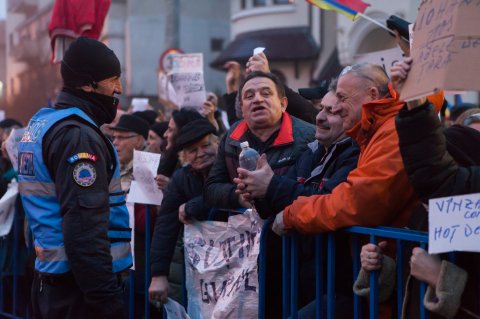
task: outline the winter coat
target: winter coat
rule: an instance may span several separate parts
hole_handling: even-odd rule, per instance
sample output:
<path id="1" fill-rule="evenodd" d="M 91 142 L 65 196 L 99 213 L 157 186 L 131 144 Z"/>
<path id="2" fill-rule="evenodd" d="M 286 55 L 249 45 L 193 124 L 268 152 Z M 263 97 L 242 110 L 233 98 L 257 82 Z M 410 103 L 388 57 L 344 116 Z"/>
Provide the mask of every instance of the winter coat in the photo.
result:
<path id="1" fill-rule="evenodd" d="M 300 197 L 284 210 L 284 221 L 286 228 L 294 228 L 302 232 L 311 233 L 336 230 L 340 228 L 356 225 L 367 226 L 387 225 L 397 227 L 405 226 L 410 217 L 412 208 L 418 204 L 418 199 L 408 179 L 398 145 L 398 137 L 395 127 L 395 117 L 403 106 L 403 102 L 399 101 L 397 92 L 389 85 L 390 97 L 370 102 L 362 106 L 362 116 L 360 122 L 347 133 L 360 145 L 360 156 L 357 168 L 350 172 L 346 182 L 342 183 L 335 188 L 331 194 L 306 197 Z"/>
<path id="2" fill-rule="evenodd" d="M 241 151 L 240 143 L 244 141 L 249 141 L 250 147 L 255 148 L 254 144 L 256 139 L 258 144 L 264 144 L 264 149 L 256 149 L 260 153 L 265 153 L 269 164 L 277 175 L 281 175 L 285 174 L 307 147 L 308 143 L 314 140 L 314 126 L 303 121 L 291 116 L 285 112 L 282 118 L 282 123 L 277 135 L 274 134 L 266 143 L 258 143 L 258 141 L 249 130 L 246 122 L 242 121 L 238 122 L 230 128 L 220 143 L 216 160 L 209 174 L 205 187 L 205 199 L 210 206 L 220 208 L 235 209 L 239 207 L 238 196 L 235 192 L 236 186 L 232 181 L 238 175 L 236 170 L 239 166 L 239 155 Z"/>
<path id="3" fill-rule="evenodd" d="M 469 149 L 461 150 L 457 147 L 453 147 L 451 140 L 452 134 L 452 128 L 444 136 L 442 126 L 432 106 L 427 103 L 426 104 L 410 111 L 405 109 L 400 112 L 396 120 L 400 150 L 407 172 L 413 186 L 423 201 L 433 198 L 480 192 L 480 167 L 478 159 L 479 146 L 474 142 L 479 140 L 479 133 L 473 130 L 464 129 L 470 138 Z M 428 286 L 424 301 L 426 308 L 447 318 L 474 318 L 465 312 L 471 312 L 480 317 L 480 306 L 478 302 L 478 296 L 480 284 L 480 253 L 457 253 L 457 266 L 446 261 L 442 261 L 442 266 L 436 289 Z M 455 128 L 455 137 L 459 134 L 461 128 Z M 458 166 L 469 162 L 470 166 Z M 466 140 L 464 131 L 462 141 Z"/>
<path id="4" fill-rule="evenodd" d="M 289 170 L 286 176 L 274 175 L 269 184 L 265 198 L 262 202 L 262 206 L 256 205 L 258 211 L 262 218 L 266 218 L 279 212 L 289 205 L 300 196 L 309 196 L 319 194 L 327 194 L 332 192 L 333 188 L 345 180 L 350 171 L 356 168 L 359 154 L 359 147 L 351 138 L 347 137 L 331 145 L 327 151 L 317 140 L 308 144 L 308 148 L 293 166 Z"/>

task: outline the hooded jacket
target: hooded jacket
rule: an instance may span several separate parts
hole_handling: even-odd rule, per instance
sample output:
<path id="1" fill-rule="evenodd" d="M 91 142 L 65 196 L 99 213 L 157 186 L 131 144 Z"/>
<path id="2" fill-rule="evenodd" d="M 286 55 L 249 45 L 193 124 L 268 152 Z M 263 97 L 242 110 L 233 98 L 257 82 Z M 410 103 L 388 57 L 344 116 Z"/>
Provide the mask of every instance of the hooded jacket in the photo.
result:
<path id="1" fill-rule="evenodd" d="M 359 123 L 347 132 L 360 146 L 360 155 L 357 168 L 350 172 L 346 181 L 336 187 L 331 194 L 306 197 L 300 197 L 284 210 L 284 221 L 286 228 L 294 228 L 305 233 L 313 233 L 331 231 L 355 225 L 370 226 L 386 225 L 400 227 L 406 225 L 412 210 L 418 203 L 418 199 L 408 179 L 398 145 L 398 137 L 395 127 L 395 117 L 403 106 L 403 102 L 399 101 L 398 94 L 389 83 L 390 96 L 386 98 L 370 102 L 362 106 L 362 116 Z"/>

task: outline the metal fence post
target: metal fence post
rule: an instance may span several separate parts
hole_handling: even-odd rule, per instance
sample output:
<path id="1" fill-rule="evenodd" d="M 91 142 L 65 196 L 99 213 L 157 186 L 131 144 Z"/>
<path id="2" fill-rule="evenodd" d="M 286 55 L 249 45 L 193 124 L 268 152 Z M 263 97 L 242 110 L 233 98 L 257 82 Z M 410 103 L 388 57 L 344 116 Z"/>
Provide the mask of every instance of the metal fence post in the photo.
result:
<path id="1" fill-rule="evenodd" d="M 323 318 L 323 281 L 325 277 L 323 267 L 323 254 L 324 256 L 323 247 L 323 235 L 315 235 L 315 254 L 316 276 L 316 319 L 320 319 Z"/>
<path id="2" fill-rule="evenodd" d="M 326 236 L 328 236 L 328 247 L 327 270 L 327 319 L 334 319 L 335 317 L 335 268 L 336 250 L 335 233 L 330 233 Z"/>
<path id="3" fill-rule="evenodd" d="M 352 234 L 352 238 L 353 268 L 353 281 L 354 283 L 357 276 L 358 276 L 360 269 L 360 243 L 359 236 L 356 234 Z M 353 298 L 354 306 L 354 319 L 360 319 L 361 317 L 361 302 L 360 297 L 355 294 L 354 294 Z"/>
<path id="4" fill-rule="evenodd" d="M 290 282 L 289 277 L 291 273 L 290 263 L 291 241 L 291 235 L 283 235 L 282 238 L 282 289 L 283 293 L 282 297 L 283 311 L 283 318 L 287 319 L 291 312 L 290 311 Z"/>
<path id="5" fill-rule="evenodd" d="M 290 281 L 291 285 L 290 290 L 290 307 L 291 319 L 297 319 L 298 317 L 297 301 L 298 291 L 298 234 L 294 233 L 291 236 L 291 276 Z"/>

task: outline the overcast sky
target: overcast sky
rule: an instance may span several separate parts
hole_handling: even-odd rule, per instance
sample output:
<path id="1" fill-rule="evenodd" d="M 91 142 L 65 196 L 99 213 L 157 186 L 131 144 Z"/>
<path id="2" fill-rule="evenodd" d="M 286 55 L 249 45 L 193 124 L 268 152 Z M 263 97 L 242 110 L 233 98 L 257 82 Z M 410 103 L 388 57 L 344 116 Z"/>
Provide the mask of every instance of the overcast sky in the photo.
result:
<path id="1" fill-rule="evenodd" d="M 5 3 L 6 5 L 6 0 L 0 0 L 0 19 L 5 19 L 6 12 L 6 8 Z"/>

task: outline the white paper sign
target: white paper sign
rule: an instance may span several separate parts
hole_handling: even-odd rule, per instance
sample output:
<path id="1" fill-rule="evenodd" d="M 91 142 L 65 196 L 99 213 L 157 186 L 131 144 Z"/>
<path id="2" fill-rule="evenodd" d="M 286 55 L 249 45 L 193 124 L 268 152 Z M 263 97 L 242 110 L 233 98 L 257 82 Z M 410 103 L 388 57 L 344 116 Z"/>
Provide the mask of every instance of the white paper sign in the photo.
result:
<path id="1" fill-rule="evenodd" d="M 161 101 L 165 101 L 173 103 L 175 106 L 179 105 L 178 99 L 174 88 L 171 82 L 169 77 L 164 73 L 163 72 L 159 72 L 157 82 L 158 80 L 158 94 L 159 98 Z"/>
<path id="2" fill-rule="evenodd" d="M 8 235 L 10 233 L 13 222 L 15 211 L 15 201 L 17 197 L 18 193 L 18 182 L 13 182 L 9 184 L 7 191 L 1 199 L 0 197 L 0 237 Z"/>
<path id="3" fill-rule="evenodd" d="M 149 101 L 148 98 L 133 98 L 131 103 L 132 107 L 132 112 L 143 111 L 145 111 L 149 105 Z"/>
<path id="4" fill-rule="evenodd" d="M 203 72 L 203 53 L 193 53 L 191 54 L 178 54 L 172 55 L 172 69 L 169 74 L 169 78 L 174 88 L 179 107 L 191 107 L 199 109 L 202 107 L 206 99 L 206 95 Z"/>
<path id="5" fill-rule="evenodd" d="M 15 171 L 18 172 L 18 145 L 21 140 L 26 129 L 27 128 L 21 128 L 17 129 L 12 129 L 12 130 L 9 136 L 5 142 L 6 144 L 6 149 L 10 160 Z"/>
<path id="6" fill-rule="evenodd" d="M 480 193 L 458 196 L 453 196 L 429 200 L 429 253 L 439 253 L 455 251 L 463 251 L 480 252 Z"/>
<path id="7" fill-rule="evenodd" d="M 260 236 L 263 223 L 256 212 L 249 210 L 243 214 L 235 215 L 229 218 L 228 223 L 211 221 L 194 223 L 185 225 L 184 232 L 185 261 L 186 273 L 186 285 L 188 296 L 188 312 L 192 319 L 228 318 L 233 319 L 258 318 L 258 306 L 259 294 L 257 259 L 260 247 Z"/>
<path id="8" fill-rule="evenodd" d="M 191 319 L 189 315 L 186 312 L 184 307 L 183 306 L 172 299 L 167 297 L 167 301 L 164 305 L 165 311 L 167 314 L 167 318 L 170 319 Z"/>
<path id="9" fill-rule="evenodd" d="M 358 55 L 354 56 L 354 63 L 361 63 L 365 62 L 375 64 L 382 66 L 388 75 L 390 76 L 390 70 L 393 65 L 398 61 L 402 61 L 403 57 L 403 53 L 399 47 L 395 47 L 395 48 L 363 54 Z"/>
<path id="10" fill-rule="evenodd" d="M 134 150 L 133 163 L 133 175 L 134 179 L 131 184 L 127 200 L 130 202 L 155 205 L 160 205 L 163 198 L 163 192 L 158 188 L 154 179 L 156 175 L 160 159 L 160 154 L 153 153 Z"/>

